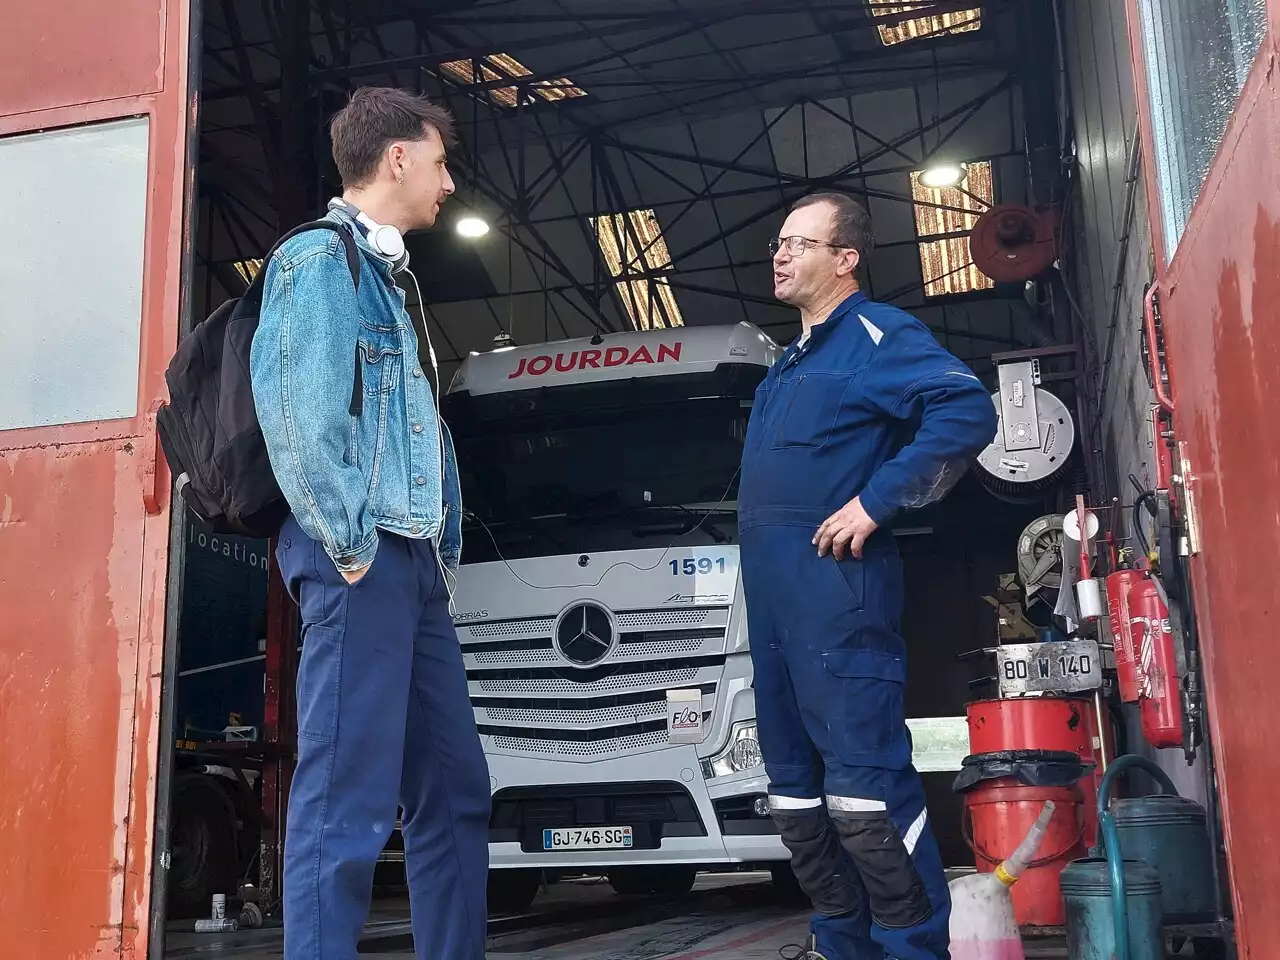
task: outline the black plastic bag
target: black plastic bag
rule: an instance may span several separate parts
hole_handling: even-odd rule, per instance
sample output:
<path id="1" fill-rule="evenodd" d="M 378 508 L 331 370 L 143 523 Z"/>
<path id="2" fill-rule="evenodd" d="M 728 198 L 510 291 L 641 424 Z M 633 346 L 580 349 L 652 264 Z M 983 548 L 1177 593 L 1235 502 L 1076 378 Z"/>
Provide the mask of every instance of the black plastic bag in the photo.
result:
<path id="1" fill-rule="evenodd" d="M 1093 765 L 1083 762 L 1077 754 L 1063 751 L 1027 750 L 1011 750 L 966 756 L 952 788 L 957 793 L 967 792 L 983 781 L 1010 778 L 1025 786 L 1052 787 L 1071 786 L 1081 779 Z"/>

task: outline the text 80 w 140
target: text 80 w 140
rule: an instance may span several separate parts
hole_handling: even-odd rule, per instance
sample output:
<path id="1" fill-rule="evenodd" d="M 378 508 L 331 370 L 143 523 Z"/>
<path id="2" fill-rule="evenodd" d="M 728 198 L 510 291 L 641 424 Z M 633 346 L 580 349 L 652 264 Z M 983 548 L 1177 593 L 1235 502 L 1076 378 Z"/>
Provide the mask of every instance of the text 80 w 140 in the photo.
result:
<path id="1" fill-rule="evenodd" d="M 1095 641 L 1082 639 L 1034 644 L 1003 644 L 997 648 L 997 673 L 1001 696 L 1017 695 L 1031 692 L 1052 693 L 1086 692 L 1102 685 L 1102 665 L 1100 648 Z"/>

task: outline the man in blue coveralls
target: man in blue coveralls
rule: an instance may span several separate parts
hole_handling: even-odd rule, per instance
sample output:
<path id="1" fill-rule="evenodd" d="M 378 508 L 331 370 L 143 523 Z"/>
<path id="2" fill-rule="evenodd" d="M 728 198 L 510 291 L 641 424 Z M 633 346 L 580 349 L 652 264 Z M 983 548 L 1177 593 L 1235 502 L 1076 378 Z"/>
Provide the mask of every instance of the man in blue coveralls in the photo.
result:
<path id="1" fill-rule="evenodd" d="M 819 960 L 947 960 L 950 903 L 941 858 L 930 826 L 904 715 L 905 647 L 898 628 L 904 598 L 901 568 L 889 523 L 900 510 L 923 506 L 944 496 L 997 431 L 996 412 L 989 393 L 966 366 L 941 347 L 925 325 L 896 307 L 869 301 L 859 288 L 855 272 L 872 245 L 869 215 L 856 201 L 839 194 L 815 194 L 796 203 L 772 245 L 775 297 L 799 309 L 804 330 L 768 374 L 756 393 L 745 446 L 740 491 L 740 541 L 760 739 L 770 783 L 770 806 L 798 880 L 816 909 L 804 958 Z"/>

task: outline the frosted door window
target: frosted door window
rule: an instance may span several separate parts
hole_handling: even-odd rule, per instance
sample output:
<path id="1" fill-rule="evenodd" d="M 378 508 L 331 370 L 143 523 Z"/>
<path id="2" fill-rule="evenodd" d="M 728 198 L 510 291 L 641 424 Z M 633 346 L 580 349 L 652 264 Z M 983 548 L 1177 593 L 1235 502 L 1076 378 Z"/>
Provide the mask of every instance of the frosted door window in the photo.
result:
<path id="1" fill-rule="evenodd" d="M 3 186 L 6 227 L 0 234 L 0 430 L 133 417 L 137 412 L 146 195 L 148 122 L 141 118 L 0 138 L 0 182 Z"/>
<path id="2" fill-rule="evenodd" d="M 1266 0 L 1139 0 L 1161 206 L 1168 255 L 1172 256 L 1180 240 L 1266 30 Z"/>

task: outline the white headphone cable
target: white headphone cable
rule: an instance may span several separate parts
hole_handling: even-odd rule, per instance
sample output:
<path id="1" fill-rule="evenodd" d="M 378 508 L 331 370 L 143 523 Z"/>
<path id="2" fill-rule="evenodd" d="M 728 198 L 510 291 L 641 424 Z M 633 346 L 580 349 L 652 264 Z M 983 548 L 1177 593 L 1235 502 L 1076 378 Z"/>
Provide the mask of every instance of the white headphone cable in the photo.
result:
<path id="1" fill-rule="evenodd" d="M 448 518 L 448 505 L 444 499 L 446 457 L 443 421 L 441 411 L 441 384 L 439 366 L 427 323 L 426 310 L 419 283 L 415 273 L 406 266 L 402 271 L 413 281 L 418 310 L 422 319 L 422 328 L 434 376 L 433 402 L 437 424 L 437 436 L 439 452 L 441 502 L 441 522 L 435 538 L 435 551 L 439 568 L 449 596 L 449 607 L 451 615 L 456 613 L 455 606 L 456 581 L 439 552 Z"/>

